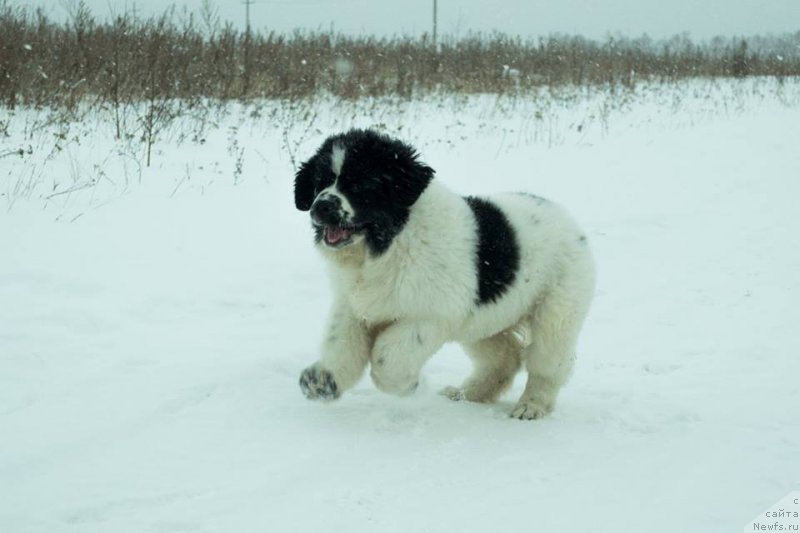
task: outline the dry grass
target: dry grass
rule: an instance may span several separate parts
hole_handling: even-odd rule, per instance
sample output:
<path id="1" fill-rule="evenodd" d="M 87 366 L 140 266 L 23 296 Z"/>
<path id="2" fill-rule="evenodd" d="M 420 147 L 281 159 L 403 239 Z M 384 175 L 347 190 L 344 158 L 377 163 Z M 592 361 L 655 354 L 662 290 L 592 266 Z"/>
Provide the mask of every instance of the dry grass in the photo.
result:
<path id="1" fill-rule="evenodd" d="M 6 0 L 0 0 L 0 105 L 53 106 L 72 108 L 79 102 L 114 107 L 118 115 L 118 136 L 123 134 L 124 107 L 131 102 L 149 102 L 151 111 L 144 128 L 152 130 L 164 111 L 158 103 L 179 98 L 189 107 L 204 98 L 225 100 L 263 98 L 297 99 L 325 92 L 348 99 L 392 95 L 406 98 L 432 92 L 461 93 L 503 93 L 569 85 L 606 85 L 612 88 L 630 88 L 643 81 L 674 81 L 695 77 L 800 76 L 800 32 L 776 37 L 720 38 L 699 45 L 682 36 L 667 40 L 609 38 L 602 43 L 575 36 L 553 36 L 532 41 L 499 34 L 470 36 L 457 40 L 444 40 L 437 51 L 427 39 L 355 37 L 327 33 L 247 34 L 229 25 L 221 25 L 212 10 L 204 10 L 199 17 L 170 10 L 157 17 L 139 20 L 127 11 L 108 21 L 97 21 L 81 2 L 73 3 L 68 23 L 51 22 L 42 12 L 13 6 Z"/>

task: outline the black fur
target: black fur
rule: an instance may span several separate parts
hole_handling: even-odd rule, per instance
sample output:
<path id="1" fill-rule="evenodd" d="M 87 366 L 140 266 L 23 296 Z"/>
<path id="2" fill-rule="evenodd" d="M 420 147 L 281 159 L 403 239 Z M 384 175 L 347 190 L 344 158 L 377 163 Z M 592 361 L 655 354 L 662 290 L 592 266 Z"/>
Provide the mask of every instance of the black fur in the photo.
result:
<path id="1" fill-rule="evenodd" d="M 297 209 L 303 211 L 309 211 L 315 197 L 314 188 L 314 176 L 316 169 L 316 162 L 315 157 L 302 164 L 295 176 L 294 192 L 295 196 L 295 204 Z"/>
<path id="2" fill-rule="evenodd" d="M 466 200 L 473 212 L 477 222 L 479 239 L 476 254 L 476 261 L 478 276 L 478 304 L 485 304 L 493 302 L 503 294 L 513 282 L 519 267 L 520 255 L 516 234 L 504 213 L 495 205 L 484 199 L 467 196 Z"/>
<path id="3" fill-rule="evenodd" d="M 378 255 L 386 251 L 394 238 L 402 229 L 408 220 L 410 208 L 419 197 L 433 178 L 434 170 L 418 160 L 416 151 L 407 144 L 371 130 L 352 130 L 345 133 L 328 138 L 312 158 L 303 163 L 295 178 L 295 202 L 298 209 L 305 211 L 309 210 L 317 194 L 334 183 L 336 178 L 331 167 L 331 154 L 335 145 L 340 146 L 345 150 L 345 156 L 336 187 L 349 201 L 355 212 L 352 223 L 364 227 L 366 245 L 373 255 Z M 319 230 L 316 234 L 317 241 L 321 235 Z"/>

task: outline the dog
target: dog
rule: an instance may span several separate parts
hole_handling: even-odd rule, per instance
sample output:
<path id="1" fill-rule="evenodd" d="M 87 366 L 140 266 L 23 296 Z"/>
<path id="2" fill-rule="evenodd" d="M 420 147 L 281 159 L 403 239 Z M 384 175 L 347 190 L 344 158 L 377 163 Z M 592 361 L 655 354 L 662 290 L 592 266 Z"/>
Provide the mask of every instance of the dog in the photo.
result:
<path id="1" fill-rule="evenodd" d="M 441 393 L 453 400 L 493 403 L 509 387 L 523 364 L 528 375 L 527 384 L 510 416 L 526 420 L 541 418 L 552 411 L 558 392 L 569 376 L 576 357 L 576 343 L 594 292 L 594 264 L 586 236 L 558 204 L 525 192 L 483 197 L 462 197 L 434 180 L 434 170 L 419 160 L 418 152 L 410 145 L 376 131 L 356 129 L 327 138 L 313 156 L 301 165 L 295 176 L 294 191 L 296 208 L 310 214 L 316 247 L 330 264 L 334 298 L 319 361 L 302 371 L 299 387 L 309 400 L 334 400 L 358 382 L 367 367 L 378 390 L 403 396 L 415 391 L 423 364 L 448 341 L 459 342 L 473 361 L 473 372 L 460 387 L 448 387 Z"/>

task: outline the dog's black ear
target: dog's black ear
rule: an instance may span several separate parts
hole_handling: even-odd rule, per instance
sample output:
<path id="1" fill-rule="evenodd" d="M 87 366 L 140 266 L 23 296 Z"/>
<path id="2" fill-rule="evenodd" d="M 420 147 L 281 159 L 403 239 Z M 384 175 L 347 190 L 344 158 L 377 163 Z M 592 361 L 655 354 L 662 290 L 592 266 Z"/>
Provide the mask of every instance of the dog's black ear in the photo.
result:
<path id="1" fill-rule="evenodd" d="M 315 157 L 301 164 L 300 168 L 297 172 L 295 176 L 294 192 L 295 196 L 295 204 L 297 209 L 303 211 L 309 211 L 313 202 L 315 197 L 314 192 L 314 185 Z"/>

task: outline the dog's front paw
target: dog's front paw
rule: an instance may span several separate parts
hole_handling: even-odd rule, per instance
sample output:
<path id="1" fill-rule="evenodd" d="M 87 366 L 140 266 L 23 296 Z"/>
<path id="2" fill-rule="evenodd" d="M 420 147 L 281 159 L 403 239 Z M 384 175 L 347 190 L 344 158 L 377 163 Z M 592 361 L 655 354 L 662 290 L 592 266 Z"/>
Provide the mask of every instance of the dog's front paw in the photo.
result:
<path id="1" fill-rule="evenodd" d="M 331 372 L 323 368 L 319 364 L 315 364 L 303 371 L 299 381 L 300 387 L 303 393 L 308 399 L 329 401 L 338 398 L 340 394 L 335 380 Z"/>

